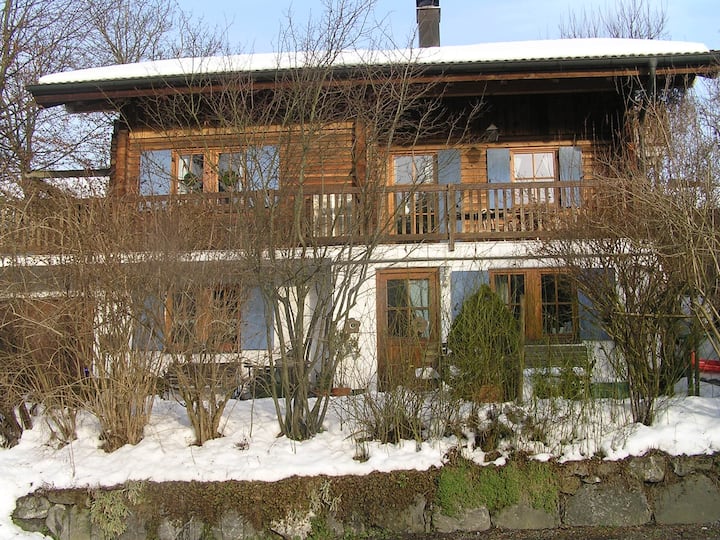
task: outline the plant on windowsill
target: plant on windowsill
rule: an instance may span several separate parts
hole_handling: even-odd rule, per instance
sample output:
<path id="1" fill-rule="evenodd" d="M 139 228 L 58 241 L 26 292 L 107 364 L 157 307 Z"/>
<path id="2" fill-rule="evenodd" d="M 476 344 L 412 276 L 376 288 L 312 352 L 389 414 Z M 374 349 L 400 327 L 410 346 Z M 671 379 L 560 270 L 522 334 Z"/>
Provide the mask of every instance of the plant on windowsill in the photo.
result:
<path id="1" fill-rule="evenodd" d="M 224 171 L 218 175 L 218 190 L 221 192 L 232 192 L 239 191 L 240 179 L 240 175 L 236 171 L 228 170 L 229 171 Z"/>
<path id="2" fill-rule="evenodd" d="M 501 298 L 494 293 L 488 285 L 482 285 L 478 291 L 466 298 L 458 315 L 453 322 L 448 337 L 448 347 L 451 353 L 447 361 L 453 369 L 447 370 L 452 373 L 448 381 L 454 392 L 459 398 L 475 402 L 494 402 L 511 400 L 517 398 L 520 376 L 520 361 L 521 337 L 518 323 Z"/>
<path id="3" fill-rule="evenodd" d="M 179 183 L 179 192 L 183 194 L 196 193 L 203 191 L 203 185 L 201 180 L 195 173 L 187 172 L 184 176 Z"/>

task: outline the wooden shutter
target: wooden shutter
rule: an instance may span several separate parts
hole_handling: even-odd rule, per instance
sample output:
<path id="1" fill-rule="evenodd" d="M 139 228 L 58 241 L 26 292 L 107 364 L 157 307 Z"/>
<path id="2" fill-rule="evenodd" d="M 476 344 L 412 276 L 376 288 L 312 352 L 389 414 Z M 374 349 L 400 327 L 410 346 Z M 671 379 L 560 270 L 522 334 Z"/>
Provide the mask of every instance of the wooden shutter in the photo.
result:
<path id="1" fill-rule="evenodd" d="M 594 306 L 592 300 L 585 295 L 581 290 L 578 290 L 578 307 L 579 329 L 579 335 L 580 339 L 593 341 L 600 340 L 609 340 L 610 338 L 601 325 L 600 315 Z M 599 275 L 598 279 L 607 279 L 611 276 L 605 275 L 601 275 L 612 270 L 598 268 L 589 270 L 591 273 Z"/>
<path id="2" fill-rule="evenodd" d="M 559 177 L 560 181 L 581 181 L 583 176 L 582 163 L 582 152 L 580 148 L 576 146 L 559 147 Z M 562 206 L 569 208 L 571 207 L 578 208 L 581 204 L 581 192 L 578 186 L 573 188 L 563 188 L 561 191 L 561 198 Z"/>
<path id="3" fill-rule="evenodd" d="M 460 151 L 456 149 L 447 149 L 438 152 L 438 182 L 440 185 L 461 184 L 461 158 Z M 439 206 L 440 216 L 440 232 L 446 232 L 446 214 L 448 218 L 447 221 L 451 226 L 455 222 L 456 232 L 461 232 L 462 228 L 462 223 L 461 219 L 462 211 L 462 193 L 459 191 L 455 191 L 454 201 L 449 201 L 450 208 L 445 209 L 445 198 L 441 197 Z"/>
<path id="4" fill-rule="evenodd" d="M 510 150 L 506 148 L 491 148 L 487 150 L 487 177 L 489 183 L 508 183 L 511 181 L 510 158 Z M 511 200 L 507 201 L 506 207 L 504 193 L 502 190 L 498 192 L 491 191 L 488 196 L 488 207 L 491 209 L 503 209 L 511 207 Z"/>
<path id="5" fill-rule="evenodd" d="M 464 300 L 479 289 L 481 285 L 489 283 L 489 275 L 487 271 L 482 271 L 474 270 L 472 271 L 452 271 L 450 275 L 451 295 L 451 316 L 453 321 L 458 314 L 462 307 Z"/>
<path id="6" fill-rule="evenodd" d="M 264 298 L 259 287 L 254 287 L 248 292 L 248 296 L 244 303 L 241 318 L 241 349 L 246 350 L 265 350 L 273 345 L 272 339 L 273 333 L 273 314 L 272 310 L 268 311 Z M 271 338 L 268 344 L 268 334 Z"/>

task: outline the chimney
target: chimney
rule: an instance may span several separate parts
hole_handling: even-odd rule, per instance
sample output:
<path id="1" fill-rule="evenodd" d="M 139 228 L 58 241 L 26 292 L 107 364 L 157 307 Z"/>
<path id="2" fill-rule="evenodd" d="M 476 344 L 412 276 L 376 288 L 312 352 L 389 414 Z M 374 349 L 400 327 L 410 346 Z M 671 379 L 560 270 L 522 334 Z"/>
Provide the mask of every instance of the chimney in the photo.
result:
<path id="1" fill-rule="evenodd" d="M 439 0 L 416 0 L 419 47 L 421 48 L 436 47 L 440 45 L 440 33 L 439 29 L 440 21 L 440 13 Z"/>

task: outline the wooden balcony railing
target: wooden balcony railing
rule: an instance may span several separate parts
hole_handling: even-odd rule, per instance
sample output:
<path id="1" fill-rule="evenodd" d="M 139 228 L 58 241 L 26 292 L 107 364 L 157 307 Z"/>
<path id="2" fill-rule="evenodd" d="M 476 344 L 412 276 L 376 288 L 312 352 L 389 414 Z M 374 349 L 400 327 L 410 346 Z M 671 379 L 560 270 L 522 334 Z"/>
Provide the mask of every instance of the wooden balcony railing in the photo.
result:
<path id="1" fill-rule="evenodd" d="M 593 201 L 593 190 L 587 182 L 530 183 L 387 186 L 372 190 L 350 187 L 335 189 L 272 190 L 246 193 L 209 193 L 167 196 L 78 199 L 58 199 L 51 197 L 6 202 L 0 210 L 0 249 L 4 253 L 59 253 L 77 250 L 93 250 L 93 243 L 129 250 L 176 249 L 241 249 L 253 245 L 286 246 L 305 243 L 338 244 L 378 241 L 385 243 L 428 242 L 448 242 L 452 250 L 455 242 L 531 238 L 540 237 L 572 220 Z"/>

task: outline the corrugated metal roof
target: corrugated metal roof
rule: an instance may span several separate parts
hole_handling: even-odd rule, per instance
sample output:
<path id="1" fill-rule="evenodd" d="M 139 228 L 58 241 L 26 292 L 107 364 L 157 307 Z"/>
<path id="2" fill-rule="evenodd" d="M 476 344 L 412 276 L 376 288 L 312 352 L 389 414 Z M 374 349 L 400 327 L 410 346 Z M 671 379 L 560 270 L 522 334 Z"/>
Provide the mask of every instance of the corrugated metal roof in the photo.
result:
<path id="1" fill-rule="evenodd" d="M 132 80 L 144 80 L 230 73 L 256 73 L 324 65 L 331 65 L 337 68 L 349 68 L 363 65 L 376 66 L 410 63 L 427 66 L 477 65 L 528 62 L 571 61 L 613 59 L 627 59 L 657 56 L 678 56 L 711 53 L 703 43 L 654 40 L 592 38 L 588 39 L 576 39 L 486 43 L 474 45 L 380 51 L 357 50 L 341 52 L 332 56 L 321 53 L 272 53 L 172 59 L 101 67 L 58 73 L 41 77 L 37 86 Z"/>

